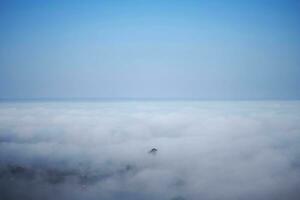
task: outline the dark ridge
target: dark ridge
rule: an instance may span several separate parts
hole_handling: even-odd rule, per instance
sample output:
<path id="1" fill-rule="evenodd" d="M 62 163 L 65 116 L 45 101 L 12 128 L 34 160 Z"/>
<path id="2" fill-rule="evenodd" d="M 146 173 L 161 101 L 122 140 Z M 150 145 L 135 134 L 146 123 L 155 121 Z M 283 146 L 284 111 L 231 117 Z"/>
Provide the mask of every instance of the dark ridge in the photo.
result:
<path id="1" fill-rule="evenodd" d="M 131 165 L 127 165 L 113 172 L 106 173 L 102 173 L 95 171 L 89 171 L 83 172 L 79 170 L 75 169 L 66 169 L 64 170 L 52 168 L 48 169 L 38 168 L 34 168 L 26 167 L 18 165 L 8 165 L 6 166 L 0 166 L 0 179 L 16 180 L 20 180 L 22 179 L 28 181 L 41 180 L 46 182 L 50 184 L 59 184 L 64 183 L 67 179 L 74 178 L 78 184 L 85 185 L 91 185 L 96 183 L 107 179 L 114 176 L 121 178 L 128 175 L 134 175 L 137 171 L 136 167 Z"/>

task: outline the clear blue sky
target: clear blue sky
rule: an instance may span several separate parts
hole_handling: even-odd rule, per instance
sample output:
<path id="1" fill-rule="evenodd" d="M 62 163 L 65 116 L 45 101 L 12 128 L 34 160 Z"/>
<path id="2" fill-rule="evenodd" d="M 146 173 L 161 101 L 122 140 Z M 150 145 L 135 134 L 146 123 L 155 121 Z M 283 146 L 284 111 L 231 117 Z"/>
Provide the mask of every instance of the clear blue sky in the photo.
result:
<path id="1" fill-rule="evenodd" d="M 89 1 L 6 1 L 0 0 L 0 98 L 150 98 L 239 99 L 300 99 L 300 1 L 266 1 L 262 0 L 252 1 L 230 1 L 146 0 L 127 1 L 125 0 Z"/>

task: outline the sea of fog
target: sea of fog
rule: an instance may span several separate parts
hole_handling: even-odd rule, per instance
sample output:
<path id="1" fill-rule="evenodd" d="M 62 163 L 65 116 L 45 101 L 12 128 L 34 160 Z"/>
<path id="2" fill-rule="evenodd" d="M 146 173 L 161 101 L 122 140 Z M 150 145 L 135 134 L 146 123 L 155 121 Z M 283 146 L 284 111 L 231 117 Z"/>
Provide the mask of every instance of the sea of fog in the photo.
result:
<path id="1" fill-rule="evenodd" d="M 0 102 L 0 200 L 60 200 L 64 199 L 73 200 L 283 200 L 300 200 L 300 101 L 294 101 L 144 101 L 124 101 L 64 102 L 47 101 L 43 102 Z M 152 148 L 157 148 L 157 152 L 149 152 Z"/>

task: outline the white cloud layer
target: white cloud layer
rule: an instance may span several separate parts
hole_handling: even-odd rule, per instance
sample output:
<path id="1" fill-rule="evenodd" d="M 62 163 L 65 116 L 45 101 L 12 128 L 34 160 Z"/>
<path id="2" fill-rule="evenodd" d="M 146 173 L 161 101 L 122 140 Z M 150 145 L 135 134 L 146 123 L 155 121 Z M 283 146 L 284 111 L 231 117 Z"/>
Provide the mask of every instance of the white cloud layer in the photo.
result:
<path id="1" fill-rule="evenodd" d="M 186 102 L 182 101 L 150 102 L 84 102 L 68 103 L 64 102 L 6 103 L 0 103 L 0 195 L 7 199 L 104 199 L 111 200 L 120 199 L 127 200 L 174 199 L 197 200 L 201 199 L 210 200 L 251 200 L 269 200 L 284 199 L 295 200 L 300 198 L 300 102 L 295 101 L 277 102 L 273 101 L 259 102 Z M 158 152 L 154 155 L 147 153 L 151 148 L 157 148 Z"/>

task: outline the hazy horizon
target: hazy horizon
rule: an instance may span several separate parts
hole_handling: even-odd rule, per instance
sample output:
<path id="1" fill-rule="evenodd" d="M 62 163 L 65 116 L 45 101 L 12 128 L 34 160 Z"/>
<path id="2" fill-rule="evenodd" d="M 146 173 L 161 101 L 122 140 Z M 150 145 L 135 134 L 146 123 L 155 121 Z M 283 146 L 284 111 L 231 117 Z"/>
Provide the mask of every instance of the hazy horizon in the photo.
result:
<path id="1" fill-rule="evenodd" d="M 300 200 L 300 12 L 300 1 L 296 0 L 67 0 L 0 0 L 0 199 L 7 200 L 281 200 Z"/>
<path id="2" fill-rule="evenodd" d="M 65 98 L 59 97 L 54 97 L 46 98 L 44 97 L 40 98 L 34 97 L 36 98 L 0 98 L 0 102 L 14 102 L 18 101 L 23 102 L 29 101 L 37 102 L 41 101 L 41 102 L 45 101 L 45 102 L 49 101 L 56 102 L 64 101 L 69 102 L 75 101 L 74 102 L 80 101 L 87 102 L 91 102 L 96 101 L 94 102 L 111 101 L 163 101 L 171 101 L 169 102 L 176 101 L 200 101 L 198 102 L 206 101 L 210 101 L 215 102 L 213 101 L 222 102 L 240 102 L 238 101 L 245 102 L 252 102 L 250 101 L 257 102 L 274 102 L 279 101 L 277 102 L 284 101 L 300 101 L 300 99 L 284 99 L 286 98 L 280 99 L 216 99 L 194 98 L 156 98 L 152 97 L 146 98 L 122 97 L 115 98 L 107 97 L 79 97 L 81 98 L 75 97 L 69 97 Z"/>

